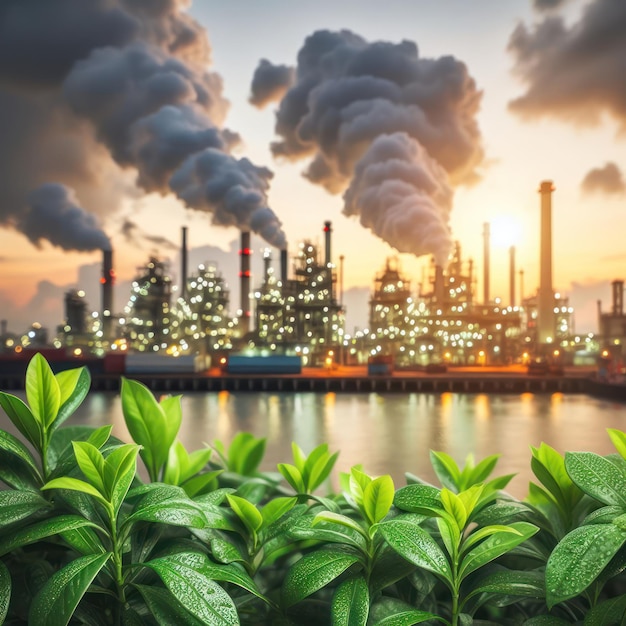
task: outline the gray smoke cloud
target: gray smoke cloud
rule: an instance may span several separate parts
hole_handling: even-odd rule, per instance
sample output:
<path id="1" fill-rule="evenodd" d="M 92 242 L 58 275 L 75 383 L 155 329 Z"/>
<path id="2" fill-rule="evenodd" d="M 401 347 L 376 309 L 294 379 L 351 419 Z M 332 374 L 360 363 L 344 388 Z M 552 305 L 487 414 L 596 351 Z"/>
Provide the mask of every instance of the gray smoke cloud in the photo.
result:
<path id="1" fill-rule="evenodd" d="M 533 6 L 536 10 L 541 11 L 549 11 L 557 9 L 561 7 L 569 1 L 567 0 L 533 0 Z"/>
<path id="2" fill-rule="evenodd" d="M 174 192 L 169 182 L 186 160 L 207 150 L 218 152 L 233 171 L 241 167 L 241 161 L 229 153 L 239 141 L 238 135 L 222 127 L 229 105 L 224 97 L 221 76 L 205 69 L 210 61 L 210 47 L 204 29 L 183 10 L 189 3 L 183 0 L 56 0 L 53 4 L 34 0 L 4 0 L 0 5 L 0 135 L 0 166 L 7 164 L 8 183 L 0 192 L 0 224 L 20 226 L 19 214 L 25 207 L 29 191 L 53 179 L 73 188 L 86 206 L 103 216 L 116 209 L 129 191 L 128 172 L 142 190 L 166 194 Z M 202 203 L 190 206 L 210 213 L 213 223 L 271 233 L 273 240 L 283 237 L 279 221 L 267 205 L 267 187 L 264 183 L 256 191 L 258 205 L 254 207 L 248 194 L 246 209 L 225 216 L 225 204 L 214 205 L 207 189 Z M 197 181 L 198 193 L 202 193 L 203 181 Z M 228 168 L 222 164 L 220 171 L 226 175 Z M 246 165 L 242 175 L 246 177 L 250 168 Z"/>
<path id="3" fill-rule="evenodd" d="M 622 173 L 617 164 L 608 161 L 603 168 L 592 168 L 585 176 L 581 183 L 581 189 L 585 194 L 600 193 L 609 195 L 614 194 L 622 194 L 626 192 L 626 182 Z"/>
<path id="4" fill-rule="evenodd" d="M 560 17 L 548 17 L 532 28 L 520 23 L 511 35 L 508 48 L 515 58 L 514 71 L 526 85 L 526 93 L 509 103 L 511 110 L 525 117 L 532 118 L 551 115 L 579 124 L 597 124 L 606 113 L 617 120 L 622 131 L 626 130 L 626 72 L 623 67 L 626 56 L 626 3 L 619 0 L 593 0 L 584 9 L 580 20 L 568 27 Z"/>
<path id="5" fill-rule="evenodd" d="M 72 190 L 60 184 L 49 183 L 41 186 L 35 190 L 29 195 L 27 208 L 19 217 L 18 227 L 35 246 L 40 247 L 42 240 L 46 240 L 56 246 L 65 250 L 88 251 L 96 249 L 110 249 L 110 241 L 93 215 L 85 211 L 79 204 Z"/>
<path id="6" fill-rule="evenodd" d="M 295 81 L 295 68 L 284 65 L 275 65 L 265 59 L 261 59 L 254 73 L 251 86 L 251 94 L 249 100 L 253 105 L 262 108 L 271 102 L 280 100 Z"/>
<path id="7" fill-rule="evenodd" d="M 120 231 L 126 241 L 133 244 L 142 245 L 146 242 L 155 246 L 160 250 L 163 249 L 174 251 L 178 250 L 179 246 L 165 237 L 152 235 L 143 231 L 143 229 L 135 222 L 127 218 L 125 218 L 120 228 Z"/>
<path id="8" fill-rule="evenodd" d="M 415 44 L 407 40 L 400 43 L 370 42 L 349 31 L 318 31 L 308 37 L 298 54 L 296 81 L 283 98 L 277 112 L 275 130 L 280 139 L 271 145 L 276 158 L 297 159 L 311 157 L 304 176 L 335 194 L 346 191 L 344 212 L 349 215 L 361 215 L 361 222 L 395 247 L 410 248 L 417 254 L 433 253 L 439 260 L 446 259 L 450 251 L 449 215 L 451 203 L 451 192 L 431 193 L 432 186 L 449 190 L 448 184 L 473 183 L 478 177 L 477 170 L 485 157 L 476 118 L 482 96 L 464 64 L 451 56 L 436 59 L 420 58 Z M 374 154 L 378 154 L 393 153 L 384 164 L 390 175 L 399 174 L 395 184 L 380 184 L 378 191 L 371 187 Z M 411 247 L 402 237 L 395 237 L 409 222 L 400 207 L 421 221 L 410 229 L 416 240 Z M 425 159 L 419 186 L 408 185 L 405 172 L 420 166 L 415 159 Z M 396 205 L 398 186 L 415 195 L 414 201 L 406 198 Z M 370 201 L 375 193 L 379 196 L 374 203 Z M 430 236 L 416 235 L 417 229 Z"/>

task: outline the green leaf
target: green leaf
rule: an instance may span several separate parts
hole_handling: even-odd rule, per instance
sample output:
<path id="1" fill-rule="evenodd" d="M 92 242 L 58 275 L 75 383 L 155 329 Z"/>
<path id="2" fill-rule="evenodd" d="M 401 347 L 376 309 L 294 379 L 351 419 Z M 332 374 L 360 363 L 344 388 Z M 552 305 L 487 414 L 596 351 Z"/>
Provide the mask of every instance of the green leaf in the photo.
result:
<path id="1" fill-rule="evenodd" d="M 11 577 L 8 570 L 2 561 L 0 561 L 0 624 L 3 624 L 7 615 L 9 607 L 11 595 Z"/>
<path id="2" fill-rule="evenodd" d="M 250 532 L 255 533 L 260 529 L 263 523 L 262 515 L 256 507 L 245 499 L 234 495 L 227 495 L 227 499 L 232 509 Z"/>
<path id="3" fill-rule="evenodd" d="M 304 484 L 302 476 L 299 469 L 293 465 L 285 463 L 281 463 L 277 465 L 277 469 L 293 489 L 299 494 L 306 493 L 306 488 Z"/>
<path id="4" fill-rule="evenodd" d="M 403 611 L 394 615 L 391 615 L 376 622 L 376 626 L 411 626 L 430 620 L 435 619 L 446 624 L 445 620 L 434 614 L 423 611 L 411 609 L 411 610 Z"/>
<path id="5" fill-rule="evenodd" d="M 230 461 L 230 468 L 243 476 L 251 476 L 258 468 L 264 456 L 266 444 L 266 438 L 257 439 L 249 433 L 245 433 L 249 437 L 242 437 L 237 440 L 238 444 L 234 451 L 232 444 L 229 457 Z"/>
<path id="6" fill-rule="evenodd" d="M 202 495 L 211 490 L 214 485 L 215 480 L 219 475 L 223 473 L 223 470 L 215 470 L 212 471 L 196 475 L 185 481 L 181 486 L 189 497 L 192 498 Z"/>
<path id="7" fill-rule="evenodd" d="M 88 437 L 87 441 L 98 449 L 102 448 L 102 447 L 110 438 L 112 429 L 112 425 L 106 425 L 99 428 L 94 429 Z"/>
<path id="8" fill-rule="evenodd" d="M 405 520 L 394 519 L 379 523 L 379 530 L 391 547 L 407 560 L 413 564 L 428 570 L 442 577 L 451 584 L 452 580 L 452 574 L 449 563 L 445 554 L 433 538 L 420 526 Z"/>
<path id="9" fill-rule="evenodd" d="M 167 461 L 170 447 L 173 442 L 169 440 L 169 432 L 163 407 L 159 404 L 150 390 L 143 384 L 123 377 L 121 388 L 122 409 L 127 427 L 135 443 L 143 446 L 140 454 L 148 470 L 150 477 L 153 481 L 158 480 L 158 473 L 160 469 Z"/>
<path id="10" fill-rule="evenodd" d="M 208 577 L 202 572 L 202 567 L 208 562 L 206 556 L 196 553 L 179 553 L 155 559 L 143 564 L 156 572 L 173 596 L 197 619 L 203 623 L 212 626 L 232 626 L 240 623 L 236 608 L 230 596 L 213 580 Z"/>
<path id="11" fill-rule="evenodd" d="M 48 508 L 51 506 L 49 502 L 36 493 L 31 491 L 20 491 L 9 490 L 5 491 L 0 491 L 0 526 L 4 526 L 15 523 L 28 517 L 34 513 L 44 508 Z"/>
<path id="12" fill-rule="evenodd" d="M 100 539 L 93 529 L 93 525 L 84 525 L 80 527 L 68 529 L 60 533 L 64 541 L 79 553 L 85 555 L 103 553 L 106 551 Z"/>
<path id="13" fill-rule="evenodd" d="M 331 619 L 332 626 L 366 626 L 369 613 L 369 603 L 370 605 L 368 585 L 366 581 L 361 575 L 347 580 L 341 583 L 338 587 L 333 596 L 331 607 Z"/>
<path id="14" fill-rule="evenodd" d="M 375 524 L 385 518 L 389 511 L 394 499 L 395 491 L 393 480 L 390 475 L 383 475 L 370 482 L 366 487 L 363 494 L 363 507 L 370 524 Z"/>
<path id="15" fill-rule="evenodd" d="M 308 491 L 311 492 L 315 491 L 328 477 L 337 460 L 339 454 L 338 452 L 331 455 L 326 454 L 318 459 L 316 461 L 310 469 L 308 476 Z"/>
<path id="16" fill-rule="evenodd" d="M 62 515 L 51 519 L 41 521 L 15 531 L 9 535 L 0 539 L 0 557 L 20 547 L 34 543 L 41 539 L 59 534 L 76 528 L 87 527 L 99 528 L 97 525 L 79 516 L 73 515 Z"/>
<path id="17" fill-rule="evenodd" d="M 97 489 L 100 494 L 108 500 L 108 493 L 104 483 L 104 471 L 105 463 L 101 452 L 94 446 L 87 442 L 76 441 L 72 443 L 78 465 L 89 482 Z"/>
<path id="18" fill-rule="evenodd" d="M 626 433 L 617 429 L 606 429 L 612 442 L 618 452 L 622 457 L 622 458 L 626 459 Z"/>
<path id="19" fill-rule="evenodd" d="M 490 536 L 499 532 L 510 532 L 516 535 L 520 533 L 509 526 L 503 525 L 492 525 L 477 529 L 466 537 L 463 543 L 462 550 L 463 552 L 467 552 L 472 547 L 481 541 Z"/>
<path id="20" fill-rule="evenodd" d="M 587 614 L 584 621 L 584 626 L 622 626 L 626 617 L 626 595 L 623 594 L 616 597 L 610 598 L 594 606 Z"/>
<path id="21" fill-rule="evenodd" d="M 117 514 L 134 478 L 136 474 L 136 459 L 139 452 L 140 446 L 133 444 L 126 444 L 117 448 L 106 457 L 104 471 L 104 482 L 105 492 L 113 507 L 115 514 Z"/>
<path id="22" fill-rule="evenodd" d="M 447 489 L 442 489 L 440 494 L 441 502 L 446 512 L 448 512 L 455 522 L 459 531 L 464 528 L 467 520 L 467 512 L 463 503 L 459 496 Z"/>
<path id="23" fill-rule="evenodd" d="M 178 434 L 182 420 L 182 413 L 181 398 L 180 394 L 175 396 L 165 396 L 159 401 L 165 415 L 166 439 L 165 445 L 167 446 L 168 450 L 174 443 Z"/>
<path id="24" fill-rule="evenodd" d="M 616 553 L 626 541 L 626 532 L 611 524 L 596 524 L 576 528 L 565 536 L 555 547 L 548 560 L 546 567 L 546 583 L 548 608 L 552 608 L 557 603 L 579 594 L 593 582 Z"/>
<path id="25" fill-rule="evenodd" d="M 461 489 L 460 484 L 460 472 L 457 464 L 451 456 L 444 452 L 439 452 L 430 450 L 430 460 L 434 470 L 442 485 L 453 491 L 458 491 Z"/>
<path id="26" fill-rule="evenodd" d="M 440 490 L 432 486 L 419 484 L 411 484 L 397 490 L 394 499 L 395 506 L 402 510 L 425 514 L 429 516 L 442 514 L 443 508 L 440 498 Z"/>
<path id="27" fill-rule="evenodd" d="M 36 353 L 28 364 L 26 375 L 25 387 L 27 400 L 33 415 L 38 422 L 43 425 L 44 430 L 48 430 L 56 418 L 60 408 L 61 394 L 58 383 L 48 363 L 40 353 Z"/>
<path id="28" fill-rule="evenodd" d="M 540 599 L 545 597 L 545 579 L 542 572 L 534 571 L 525 571 L 503 570 L 492 574 L 477 581 L 468 594 L 465 599 L 466 601 L 472 597 L 482 593 L 508 595 L 520 597 L 527 597 Z"/>
<path id="29" fill-rule="evenodd" d="M 459 579 L 462 580 L 470 573 L 476 570 L 491 561 L 508 552 L 518 545 L 534 535 L 539 529 L 533 524 L 525 522 L 517 522 L 508 526 L 507 531 L 500 531 L 491 535 L 481 543 L 470 551 L 462 560 L 459 573 Z"/>
<path id="30" fill-rule="evenodd" d="M 263 507 L 261 512 L 263 520 L 262 528 L 266 528 L 275 522 L 296 505 L 297 501 L 297 497 L 289 496 L 284 497 L 276 497 L 271 500 Z"/>
<path id="31" fill-rule="evenodd" d="M 66 489 L 80 492 L 91 496 L 108 508 L 109 503 L 94 486 L 82 480 L 70 477 L 62 477 L 53 479 L 40 488 L 43 490 L 54 489 Z"/>
<path id="32" fill-rule="evenodd" d="M 470 472 L 469 484 L 465 485 L 464 488 L 466 488 L 485 482 L 493 471 L 498 461 L 500 456 L 498 453 L 487 457 L 480 461 Z"/>
<path id="33" fill-rule="evenodd" d="M 316 526 L 320 522 L 327 522 L 343 526 L 349 528 L 367 539 L 367 534 L 363 528 L 353 519 L 345 515 L 328 511 L 322 511 L 316 515 L 312 522 L 312 526 Z"/>
<path id="34" fill-rule="evenodd" d="M 42 479 L 34 459 L 31 453 L 21 441 L 14 436 L 4 430 L 0 430 L 0 450 L 4 451 L 20 460 L 24 465 L 37 483 L 41 485 Z M 0 397 L 1 400 L 1 392 Z"/>
<path id="35" fill-rule="evenodd" d="M 131 524 L 138 521 L 143 521 L 170 524 L 176 526 L 187 526 L 193 528 L 201 529 L 207 527 L 207 517 L 204 512 L 202 505 L 193 501 L 186 497 L 172 497 L 163 501 L 155 501 L 152 499 L 140 502 L 135 508 L 132 514 L 125 520 L 124 525 Z"/>
<path id="36" fill-rule="evenodd" d="M 39 626 L 64 626 L 68 624 L 78 604 L 96 576 L 111 556 L 111 552 L 98 555 L 91 555 L 78 558 L 53 575 L 33 600 L 29 614 L 29 623 Z"/>
<path id="37" fill-rule="evenodd" d="M 322 542 L 343 544 L 354 547 L 364 552 L 366 550 L 365 531 L 361 528 L 352 520 L 346 517 L 352 524 L 347 524 L 335 523 L 339 520 L 317 522 L 312 526 L 311 518 L 307 516 L 298 519 L 289 525 L 286 531 L 291 538 L 302 540 L 309 540 Z"/>
<path id="38" fill-rule="evenodd" d="M 83 366 L 83 367 L 71 369 L 57 373 L 55 377 L 59 386 L 60 394 L 60 406 L 56 418 L 52 424 L 52 429 L 56 429 L 69 417 L 70 417 L 83 401 L 89 391 L 91 383 L 91 378 L 88 368 Z"/>
<path id="39" fill-rule="evenodd" d="M 607 459 L 591 452 L 566 452 L 565 457 L 565 466 L 570 477 L 584 492 L 605 504 L 626 507 L 626 476 L 617 466 Z"/>
<path id="40" fill-rule="evenodd" d="M 38 451 L 42 451 L 42 440 L 43 428 L 38 422 L 28 406 L 19 398 L 11 394 L 0 392 L 0 405 L 16 427 L 20 432 Z"/>
<path id="41" fill-rule="evenodd" d="M 297 603 L 323 587 L 335 579 L 351 566 L 359 561 L 356 556 L 333 550 L 320 550 L 304 556 L 288 570 L 283 582 L 282 591 L 283 607 L 289 607 Z"/>
<path id="42" fill-rule="evenodd" d="M 197 619 L 185 609 L 183 605 L 175 599 L 171 593 L 166 589 L 156 587 L 137 584 L 132 584 L 140 593 L 158 624 L 165 626 L 168 625 L 174 626 L 179 624 L 187 626 L 203 626 L 205 622 Z"/>

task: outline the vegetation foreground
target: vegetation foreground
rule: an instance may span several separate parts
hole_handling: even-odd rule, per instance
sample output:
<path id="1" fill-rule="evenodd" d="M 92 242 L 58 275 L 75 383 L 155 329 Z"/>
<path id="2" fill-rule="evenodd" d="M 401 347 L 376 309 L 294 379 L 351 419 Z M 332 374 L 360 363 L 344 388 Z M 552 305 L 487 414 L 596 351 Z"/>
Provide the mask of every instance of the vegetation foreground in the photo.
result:
<path id="1" fill-rule="evenodd" d="M 26 401 L 0 391 L 0 404 L 25 441 L 0 429 L 0 542 L 0 621 L 5 624 L 58 625 L 264 625 L 409 626 L 413 624 L 626 625 L 626 433 L 608 430 L 617 453 L 604 457 L 590 452 L 567 452 L 564 457 L 545 444 L 531 450 L 531 468 L 538 482 L 530 484 L 527 498 L 520 502 L 503 491 L 513 475 L 492 477 L 497 461 L 495 454 L 475 464 L 470 456 L 462 468 L 446 453 L 430 452 L 440 488 L 407 474 L 407 485 L 396 489 L 390 476 L 370 477 L 360 465 L 339 476 L 341 492 L 320 496 L 338 456 L 322 444 L 307 455 L 294 443 L 292 463 L 279 463 L 276 473 L 259 472 L 266 442 L 247 433 L 237 435 L 228 448 L 217 440 L 212 446 L 190 452 L 176 439 L 182 419 L 180 396 L 157 398 L 142 384 L 124 378 L 121 391 L 123 414 L 134 443 L 124 443 L 111 436 L 111 427 L 61 426 L 89 392 L 90 378 L 85 367 L 55 374 L 41 355 L 34 356 L 26 373 Z M 146 483 L 137 472 L 138 455 L 145 467 Z"/>

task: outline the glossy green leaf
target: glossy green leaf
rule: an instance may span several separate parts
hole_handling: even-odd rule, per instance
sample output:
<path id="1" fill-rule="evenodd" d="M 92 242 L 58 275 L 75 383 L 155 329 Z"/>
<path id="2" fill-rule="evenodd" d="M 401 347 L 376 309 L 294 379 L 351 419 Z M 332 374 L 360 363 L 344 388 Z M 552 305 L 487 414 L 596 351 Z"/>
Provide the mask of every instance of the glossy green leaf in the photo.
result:
<path id="1" fill-rule="evenodd" d="M 231 447 L 230 454 L 230 468 L 236 472 L 243 476 L 251 476 L 257 471 L 265 453 L 266 439 L 262 438 L 257 439 L 247 432 L 248 437 L 241 437 L 238 441 L 239 445 L 237 446 L 238 452 Z"/>
<path id="2" fill-rule="evenodd" d="M 201 529 L 207 527 L 207 518 L 201 505 L 185 497 L 174 498 L 173 497 L 163 501 L 143 501 L 137 505 L 130 516 L 125 520 L 124 524 L 130 524 L 139 521 L 162 523 L 178 526 L 186 526 Z"/>
<path id="3" fill-rule="evenodd" d="M 182 413 L 181 398 L 180 394 L 175 396 L 165 396 L 160 400 L 160 404 L 164 412 L 165 416 L 166 440 L 165 444 L 168 450 L 174 443 L 178 434 L 182 420 Z"/>
<path id="4" fill-rule="evenodd" d="M 526 571 L 502 570 L 489 575 L 477 581 L 464 600 L 467 600 L 474 596 L 482 593 L 507 595 L 521 597 L 527 597 L 540 599 L 545 597 L 545 579 L 542 572 L 534 571 Z"/>
<path id="5" fill-rule="evenodd" d="M 289 607 L 297 603 L 328 584 L 339 576 L 351 566 L 358 562 L 358 558 L 353 555 L 331 550 L 320 550 L 304 556 L 288 570 L 283 582 L 282 593 L 283 606 Z"/>
<path id="6" fill-rule="evenodd" d="M 459 528 L 456 520 L 451 515 L 447 513 L 443 516 L 435 518 L 440 535 L 446 549 L 449 555 L 457 555 L 460 543 L 462 529 Z"/>
<path id="7" fill-rule="evenodd" d="M 296 497 L 288 496 L 284 497 L 276 497 L 271 500 L 262 508 L 261 512 L 263 520 L 263 528 L 266 528 L 278 520 L 296 505 L 298 501 Z"/>
<path id="8" fill-rule="evenodd" d="M 626 593 L 599 603 L 590 610 L 585 617 L 584 626 L 622 626 L 626 620 Z"/>
<path id="9" fill-rule="evenodd" d="M 209 542 L 211 553 L 214 559 L 219 562 L 225 564 L 236 562 L 246 562 L 246 558 L 242 553 L 243 548 L 241 549 L 220 535 L 214 534 L 210 537 Z"/>
<path id="10" fill-rule="evenodd" d="M 78 465 L 87 479 L 98 491 L 102 495 L 108 499 L 108 494 L 104 482 L 104 471 L 105 463 L 101 452 L 96 447 L 89 443 L 79 441 L 72 444 Z"/>
<path id="11" fill-rule="evenodd" d="M 440 490 L 432 486 L 419 484 L 411 484 L 397 490 L 394 499 L 395 506 L 402 510 L 411 512 L 422 513 L 431 516 L 437 514 L 444 510 L 440 498 Z"/>
<path id="12" fill-rule="evenodd" d="M 194 626 L 204 626 L 205 622 L 195 618 L 192 614 L 187 611 L 182 604 L 175 599 L 169 590 L 158 587 L 136 584 L 132 585 L 138 590 L 155 619 L 157 623 L 163 626 L 173 626 L 177 625 Z"/>
<path id="13" fill-rule="evenodd" d="M 170 438 L 165 412 L 152 393 L 145 385 L 136 381 L 122 378 L 121 392 L 122 408 L 126 425 L 135 443 L 142 446 L 140 454 L 147 468 L 152 480 L 158 480 L 158 474 L 161 467 L 167 462 L 170 446 L 173 442 Z"/>
<path id="14" fill-rule="evenodd" d="M 445 488 L 441 490 L 440 497 L 444 509 L 455 521 L 458 529 L 462 530 L 465 526 L 467 519 L 467 512 L 463 503 L 459 496 Z"/>
<path id="15" fill-rule="evenodd" d="M 326 454 L 326 455 L 318 459 L 310 469 L 308 477 L 308 491 L 310 492 L 314 491 L 323 484 L 330 474 L 338 458 L 339 454 L 338 452 L 331 455 Z"/>
<path id="16" fill-rule="evenodd" d="M 227 495 L 227 499 L 231 507 L 250 532 L 255 533 L 260 529 L 263 523 L 262 515 L 255 505 L 249 502 L 245 499 L 235 495 Z"/>
<path id="17" fill-rule="evenodd" d="M 78 558 L 53 575 L 33 600 L 29 614 L 29 623 L 39 626 L 67 626 L 78 604 L 101 569 L 111 557 L 110 553 L 91 555 Z"/>
<path id="18" fill-rule="evenodd" d="M 386 517 L 393 502 L 395 491 L 393 480 L 390 475 L 383 475 L 370 482 L 366 487 L 363 494 L 363 507 L 370 524 L 376 524 Z"/>
<path id="19" fill-rule="evenodd" d="M 626 475 L 608 459 L 591 452 L 566 452 L 565 457 L 565 466 L 571 479 L 581 490 L 605 504 L 626 507 Z"/>
<path id="20" fill-rule="evenodd" d="M 231 598 L 218 583 L 202 573 L 202 568 L 207 562 L 206 556 L 198 553 L 179 553 L 155 559 L 143 564 L 156 572 L 173 596 L 197 619 L 203 623 L 212 626 L 232 626 L 240 623 L 236 608 Z"/>
<path id="21" fill-rule="evenodd" d="M 539 530 L 536 525 L 525 522 L 516 522 L 508 526 L 507 530 L 494 533 L 466 554 L 461 563 L 459 574 L 459 578 L 462 579 L 472 572 L 489 562 L 505 554 L 532 536 Z"/>
<path id="22" fill-rule="evenodd" d="M 0 526 L 4 526 L 15 523 L 28 517 L 34 513 L 43 509 L 51 506 L 49 502 L 33 491 L 22 491 L 9 490 L 5 491 L 0 491 Z"/>
<path id="23" fill-rule="evenodd" d="M 0 430 L 0 450 L 1 450 L 15 457 L 22 462 L 34 479 L 41 483 L 41 477 L 32 454 L 28 449 L 21 441 L 11 434 L 3 430 Z"/>
<path id="24" fill-rule="evenodd" d="M 190 498 L 194 498 L 198 496 L 203 495 L 212 490 L 217 483 L 215 481 L 218 476 L 223 473 L 223 470 L 217 470 L 195 475 L 187 480 L 181 485 L 185 492 Z"/>
<path id="25" fill-rule="evenodd" d="M 376 622 L 376 626 L 413 626 L 420 623 L 434 619 L 444 623 L 447 623 L 443 619 L 434 614 L 418 610 L 407 610 L 384 618 Z"/>
<path id="26" fill-rule="evenodd" d="M 329 518 L 333 521 L 324 521 L 321 516 L 314 524 L 309 517 L 303 517 L 290 524 L 286 531 L 291 538 L 301 540 L 309 540 L 349 545 L 357 548 L 362 551 L 366 551 L 365 531 L 357 525 L 355 521 L 346 518 L 352 524 L 344 524 L 336 523 L 337 519 Z M 321 512 L 320 516 L 326 514 L 334 516 L 339 514 L 328 512 Z"/>
<path id="27" fill-rule="evenodd" d="M 495 468 L 500 457 L 499 453 L 494 455 L 491 455 L 483 459 L 473 467 L 469 473 L 470 483 L 465 485 L 464 490 L 474 485 L 485 482 Z"/>
<path id="28" fill-rule="evenodd" d="M 369 607 L 370 603 L 368 585 L 366 581 L 361 575 L 357 577 L 348 579 L 340 584 L 334 593 L 331 605 L 331 622 L 332 626 L 366 626 L 369 613 Z"/>
<path id="29" fill-rule="evenodd" d="M 103 553 L 106 551 L 97 533 L 93 530 L 93 526 L 83 526 L 64 530 L 60 534 L 64 541 L 80 554 L 85 555 Z"/>
<path id="30" fill-rule="evenodd" d="M 610 427 L 607 431 L 612 442 L 618 452 L 622 457 L 622 458 L 626 459 L 626 432 L 616 429 L 611 429 Z"/>
<path id="31" fill-rule="evenodd" d="M 61 515 L 51 519 L 41 521 L 14 531 L 8 536 L 0 538 L 0 557 L 20 547 L 34 543 L 42 539 L 56 535 L 74 529 L 84 527 L 92 527 L 97 528 L 96 525 L 80 516 L 72 515 Z"/>
<path id="32" fill-rule="evenodd" d="M 70 477 L 62 477 L 53 479 L 40 488 L 43 490 L 56 489 L 66 489 L 80 492 L 93 497 L 105 506 L 109 506 L 108 502 L 94 486 L 82 480 Z"/>
<path id="33" fill-rule="evenodd" d="M 326 522 L 343 526 L 352 530 L 366 538 L 367 538 L 367 533 L 357 522 L 348 516 L 330 511 L 322 511 L 317 514 L 313 520 L 312 525 L 315 526 L 322 522 Z"/>
<path id="34" fill-rule="evenodd" d="M 3 624 L 8 612 L 11 596 L 11 577 L 8 570 L 2 561 L 0 561 L 0 624 Z"/>
<path id="35" fill-rule="evenodd" d="M 281 463 L 276 466 L 278 470 L 292 488 L 298 493 L 306 493 L 306 488 L 299 469 L 293 465 L 285 463 Z"/>
<path id="36" fill-rule="evenodd" d="M 460 490 L 460 471 L 457 464 L 450 455 L 444 452 L 430 450 L 430 462 L 442 485 L 447 488 L 455 492 Z"/>
<path id="37" fill-rule="evenodd" d="M 18 397 L 4 392 L 0 392 L 0 405 L 15 426 L 26 439 L 40 452 L 42 448 L 42 440 L 43 428 L 38 422 L 28 406 Z"/>
<path id="38" fill-rule="evenodd" d="M 452 574 L 449 563 L 444 553 L 434 539 L 423 528 L 408 521 L 396 519 L 379 523 L 379 530 L 391 547 L 407 560 L 415 565 L 421 567 L 441 576 L 451 583 L 452 579 Z"/>
<path id="39" fill-rule="evenodd" d="M 295 467 L 303 474 L 305 470 L 305 466 L 307 458 L 301 448 L 294 442 L 292 442 L 291 446 L 294 463 Z"/>
<path id="40" fill-rule="evenodd" d="M 136 474 L 136 459 L 139 452 L 139 446 L 134 444 L 126 444 L 117 448 L 110 453 L 105 460 L 104 475 L 104 481 L 105 491 L 113 507 L 115 514 L 118 512 Z"/>
<path id="41" fill-rule="evenodd" d="M 511 532 L 517 535 L 520 534 L 509 526 L 505 525 L 492 525 L 475 529 L 471 534 L 467 535 L 463 542 L 463 552 L 467 552 L 476 544 L 490 536 L 499 532 Z"/>
<path id="42" fill-rule="evenodd" d="M 57 428 L 71 416 L 83 401 L 90 389 L 91 381 L 90 373 L 87 367 L 82 367 L 58 372 L 55 377 L 59 386 L 60 396 L 60 406 L 56 418 L 52 424 L 53 429 Z"/>
<path id="43" fill-rule="evenodd" d="M 58 383 L 48 363 L 40 353 L 36 353 L 27 365 L 25 384 L 26 397 L 34 418 L 47 429 L 52 425 L 58 414 L 61 401 L 61 394 Z"/>
<path id="44" fill-rule="evenodd" d="M 536 616 L 524 621 L 522 626 L 570 626 L 572 622 L 554 616 L 548 615 L 539 615 L 541 616 Z"/>
<path id="45" fill-rule="evenodd" d="M 559 602 L 575 596 L 588 587 L 598 576 L 616 553 L 626 541 L 626 532 L 611 524 L 596 524 L 576 528 L 563 538 L 557 545 L 549 557 L 546 567 L 546 583 L 548 607 L 550 608 Z"/>

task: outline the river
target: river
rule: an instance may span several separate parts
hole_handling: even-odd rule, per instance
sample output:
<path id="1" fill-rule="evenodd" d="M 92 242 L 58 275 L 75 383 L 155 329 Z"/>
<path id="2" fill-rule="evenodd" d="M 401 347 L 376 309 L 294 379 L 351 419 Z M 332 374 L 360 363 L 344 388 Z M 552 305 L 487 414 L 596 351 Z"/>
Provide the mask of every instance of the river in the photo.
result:
<path id="1" fill-rule="evenodd" d="M 263 393 L 220 393 L 187 393 L 182 397 L 183 417 L 180 439 L 190 451 L 218 439 L 228 444 L 236 432 L 243 430 L 268 439 L 262 470 L 275 470 L 277 462 L 291 462 L 291 442 L 295 441 L 307 452 L 320 443 L 327 442 L 331 451 L 340 451 L 332 482 L 336 489 L 338 471 L 347 471 L 354 464 L 361 463 L 370 475 L 391 474 L 397 487 L 405 484 L 404 472 L 411 472 L 428 481 L 436 481 L 429 460 L 429 449 L 448 452 L 460 463 L 471 452 L 477 461 L 494 452 L 501 454 L 496 470 L 496 475 L 516 473 L 508 491 L 519 498 L 525 497 L 531 479 L 529 447 L 545 442 L 560 451 L 587 450 L 606 455 L 614 450 L 605 429 L 616 428 L 626 431 L 626 405 L 576 394 L 501 394 L 411 393 L 407 394 Z M 90 394 L 69 422 L 95 425 L 114 424 L 114 434 L 125 441 L 131 441 L 123 419 L 120 397 L 116 393 L 98 392 Z M 0 426 L 15 431 L 7 426 L 8 418 L 2 412 Z"/>

